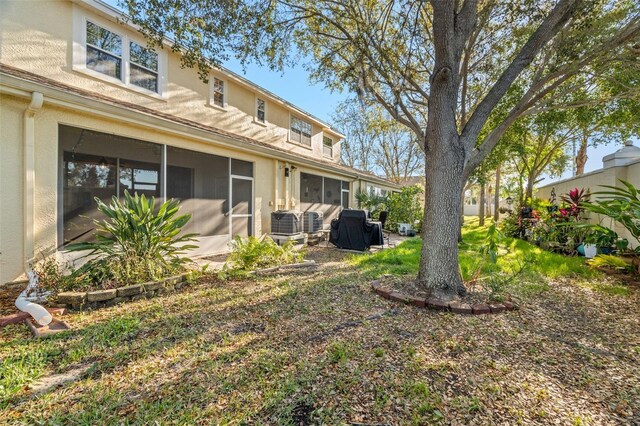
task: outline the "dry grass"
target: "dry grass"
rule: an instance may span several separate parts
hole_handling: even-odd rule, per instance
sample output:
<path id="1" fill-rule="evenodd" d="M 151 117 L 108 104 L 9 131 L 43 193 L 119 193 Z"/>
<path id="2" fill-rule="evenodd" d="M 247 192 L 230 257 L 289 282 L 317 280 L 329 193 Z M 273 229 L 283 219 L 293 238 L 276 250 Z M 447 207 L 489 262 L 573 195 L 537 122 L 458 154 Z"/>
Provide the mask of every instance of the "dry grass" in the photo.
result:
<path id="1" fill-rule="evenodd" d="M 93 312 L 68 315 L 73 331 L 47 340 L 33 340 L 23 325 L 0 328 L 0 424 L 371 424 L 632 424 L 640 422 L 640 297 L 635 290 L 625 296 L 596 292 L 577 278 L 558 278 L 530 293 L 521 311 L 491 316 L 460 316 L 423 310 L 386 301 L 372 294 L 368 277 L 334 249 L 314 248 L 308 254 L 319 262 L 318 268 L 241 282 L 221 283 L 205 279 L 182 293 Z M 90 368 L 76 381 L 34 396 L 29 388 L 39 379 L 89 364 Z"/>

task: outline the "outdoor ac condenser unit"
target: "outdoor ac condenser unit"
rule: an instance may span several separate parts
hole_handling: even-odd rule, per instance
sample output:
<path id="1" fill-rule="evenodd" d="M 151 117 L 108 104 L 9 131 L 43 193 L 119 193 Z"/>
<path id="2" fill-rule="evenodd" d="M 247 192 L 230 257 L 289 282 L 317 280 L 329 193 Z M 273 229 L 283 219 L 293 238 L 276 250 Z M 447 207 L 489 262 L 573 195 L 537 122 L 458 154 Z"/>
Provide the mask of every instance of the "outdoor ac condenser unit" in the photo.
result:
<path id="1" fill-rule="evenodd" d="M 302 232 L 302 213 L 298 211 L 293 211 L 279 210 L 271 213 L 271 234 L 279 234 L 290 235 Z"/>
<path id="2" fill-rule="evenodd" d="M 411 224 L 405 223 L 398 223 L 398 232 L 399 234 L 404 236 L 408 234 L 411 229 Z"/>
<path id="3" fill-rule="evenodd" d="M 312 233 L 317 232 L 323 229 L 323 213 L 319 211 L 308 211 L 303 214 L 303 228 L 304 232 L 308 233 Z"/>

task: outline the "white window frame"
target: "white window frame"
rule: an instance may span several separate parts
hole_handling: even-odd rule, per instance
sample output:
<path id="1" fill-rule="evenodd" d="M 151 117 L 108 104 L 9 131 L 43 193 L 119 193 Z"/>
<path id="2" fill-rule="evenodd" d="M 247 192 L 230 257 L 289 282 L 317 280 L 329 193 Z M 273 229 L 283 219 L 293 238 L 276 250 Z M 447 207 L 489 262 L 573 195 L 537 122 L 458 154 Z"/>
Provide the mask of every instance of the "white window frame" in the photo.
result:
<path id="1" fill-rule="evenodd" d="M 323 156 L 329 158 L 333 158 L 334 151 L 333 149 L 334 143 L 333 138 L 330 137 L 323 134 L 322 147 Z M 331 141 L 331 143 L 330 148 L 327 144 L 326 146 L 325 144 L 326 139 L 327 140 Z M 331 153 L 327 155 L 325 152 L 325 148 L 329 148 L 330 152 Z"/>
<path id="2" fill-rule="evenodd" d="M 254 122 L 257 124 L 265 126 L 268 122 L 267 117 L 267 109 L 268 111 L 267 102 L 265 98 L 256 96 L 255 99 L 255 111 Z M 260 120 L 259 117 L 259 101 L 262 101 L 263 103 L 264 120 Z"/>
<path id="3" fill-rule="evenodd" d="M 159 73 L 159 58 L 158 53 L 154 51 L 158 57 L 157 58 L 158 66 L 158 70 L 154 70 L 146 67 L 146 66 L 137 63 L 131 60 L 131 55 L 129 55 L 129 61 L 130 63 L 129 68 L 129 72 L 128 77 L 131 78 L 131 65 L 132 65 L 148 72 L 156 75 L 156 86 L 158 90 L 160 82 Z M 131 50 L 131 43 L 134 43 L 143 48 L 149 50 L 145 45 L 142 45 L 136 41 L 130 39 L 128 46 L 130 52 Z M 137 87 L 142 87 L 132 83 L 131 84 Z M 144 88 L 142 89 L 149 90 Z"/>
<path id="4" fill-rule="evenodd" d="M 73 4 L 73 38 L 72 67 L 73 71 L 78 72 L 101 81 L 160 100 L 167 100 L 168 62 L 167 53 L 160 49 L 154 51 L 158 56 L 158 68 L 157 73 L 158 79 L 157 92 L 130 83 L 130 41 L 146 48 L 147 44 L 143 37 L 118 24 L 101 17 L 89 14 L 82 8 Z M 121 37 L 122 44 L 121 61 L 121 78 L 118 79 L 88 68 L 86 63 L 87 55 L 86 49 L 87 41 L 87 35 L 86 30 L 88 21 Z"/>
<path id="5" fill-rule="evenodd" d="M 228 80 L 219 75 L 211 75 L 209 81 L 209 97 L 208 106 L 221 110 L 226 110 L 228 106 Z M 223 98 L 223 105 L 221 106 L 214 102 L 215 84 L 215 80 L 220 80 L 223 84 L 223 90 L 222 94 Z"/>
<path id="6" fill-rule="evenodd" d="M 313 143 L 313 124 L 310 122 L 297 116 L 291 115 L 290 114 L 289 137 L 289 142 L 293 143 L 300 146 L 310 149 L 312 149 Z M 293 131 L 293 123 L 295 119 L 310 126 L 309 144 L 303 143 L 302 140 L 298 141 L 293 140 L 292 136 L 294 132 Z"/>

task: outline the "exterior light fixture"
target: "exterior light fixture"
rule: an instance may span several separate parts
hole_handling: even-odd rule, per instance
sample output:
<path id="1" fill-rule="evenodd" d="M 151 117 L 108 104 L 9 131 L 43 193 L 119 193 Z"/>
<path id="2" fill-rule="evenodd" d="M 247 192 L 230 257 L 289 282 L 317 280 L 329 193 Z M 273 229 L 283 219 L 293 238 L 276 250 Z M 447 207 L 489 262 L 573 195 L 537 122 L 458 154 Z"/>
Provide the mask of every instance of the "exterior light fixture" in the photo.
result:
<path id="1" fill-rule="evenodd" d="M 106 170 L 108 166 L 108 164 L 105 158 L 103 156 L 99 161 L 98 165 L 101 171 L 102 170 Z"/>

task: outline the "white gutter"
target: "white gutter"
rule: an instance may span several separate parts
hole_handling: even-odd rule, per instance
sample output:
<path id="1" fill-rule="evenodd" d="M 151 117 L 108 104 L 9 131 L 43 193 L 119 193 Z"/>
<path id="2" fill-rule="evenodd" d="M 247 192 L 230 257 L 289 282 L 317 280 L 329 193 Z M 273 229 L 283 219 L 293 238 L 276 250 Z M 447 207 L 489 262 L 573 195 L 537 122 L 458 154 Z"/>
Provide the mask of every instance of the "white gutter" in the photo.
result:
<path id="1" fill-rule="evenodd" d="M 30 263 L 34 257 L 35 197 L 35 116 L 42 106 L 44 101 L 43 93 L 37 92 L 32 92 L 30 103 L 24 112 L 23 131 L 23 148 L 24 152 L 23 156 L 24 178 L 24 202 L 23 207 L 24 239 L 23 262 L 26 274 L 30 269 Z"/>
<path id="2" fill-rule="evenodd" d="M 35 226 L 35 116 L 42 106 L 45 98 L 42 93 L 33 91 L 31 95 L 31 100 L 24 112 L 23 123 L 23 143 L 24 191 L 23 217 L 24 229 L 24 241 L 23 260 L 24 270 L 29 280 L 29 285 L 18 297 L 15 302 L 15 306 L 21 311 L 29 313 L 39 325 L 44 326 L 49 324 L 52 320 L 51 314 L 42 306 L 28 300 L 28 296 L 37 286 L 37 278 L 32 268 L 35 256 L 34 230 Z"/>

